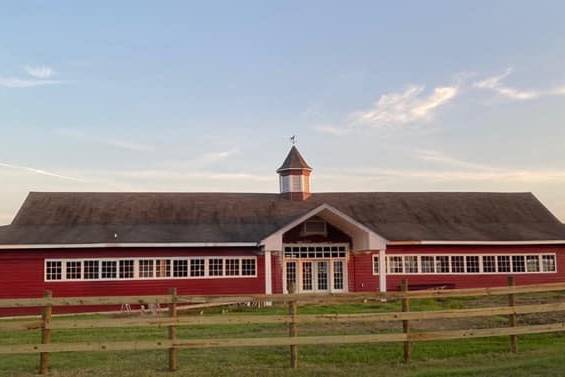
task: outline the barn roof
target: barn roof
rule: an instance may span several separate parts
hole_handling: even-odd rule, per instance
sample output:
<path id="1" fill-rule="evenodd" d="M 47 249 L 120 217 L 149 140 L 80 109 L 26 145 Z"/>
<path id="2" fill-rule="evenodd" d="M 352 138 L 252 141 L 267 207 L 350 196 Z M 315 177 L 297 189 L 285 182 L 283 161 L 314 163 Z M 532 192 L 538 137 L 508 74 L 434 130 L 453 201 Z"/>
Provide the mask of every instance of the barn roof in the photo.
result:
<path id="1" fill-rule="evenodd" d="M 358 193 L 315 193 L 306 201 L 292 201 L 283 198 L 278 194 L 232 193 L 44 193 L 34 192 L 29 194 L 11 225 L 0 228 L 0 244 L 78 244 L 119 242 L 124 243 L 188 243 L 257 242 L 321 205 L 330 205 L 390 241 L 536 241 L 565 239 L 565 227 L 530 193 L 399 193 L 374 192 Z"/>

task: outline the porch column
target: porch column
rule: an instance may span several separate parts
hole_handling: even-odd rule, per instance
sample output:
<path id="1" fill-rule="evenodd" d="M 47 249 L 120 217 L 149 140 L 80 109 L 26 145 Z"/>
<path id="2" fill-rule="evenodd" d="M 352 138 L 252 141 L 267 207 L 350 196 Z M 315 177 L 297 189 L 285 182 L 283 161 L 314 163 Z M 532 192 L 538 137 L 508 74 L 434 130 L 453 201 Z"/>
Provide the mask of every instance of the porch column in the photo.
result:
<path id="1" fill-rule="evenodd" d="M 380 292 L 386 292 L 387 289 L 386 284 L 387 281 L 386 276 L 386 255 L 384 247 L 383 249 L 379 249 L 379 288 Z"/>
<path id="2" fill-rule="evenodd" d="M 272 266 L 271 251 L 269 250 L 265 250 L 264 254 L 265 264 L 265 294 L 272 294 Z"/>

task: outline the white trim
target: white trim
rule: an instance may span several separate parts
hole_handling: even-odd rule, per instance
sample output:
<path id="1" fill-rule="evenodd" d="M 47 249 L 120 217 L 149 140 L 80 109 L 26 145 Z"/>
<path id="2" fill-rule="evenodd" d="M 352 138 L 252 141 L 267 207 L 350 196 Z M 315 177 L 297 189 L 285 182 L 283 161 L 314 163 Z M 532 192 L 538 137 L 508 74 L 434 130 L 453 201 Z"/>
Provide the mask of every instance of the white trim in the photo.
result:
<path id="1" fill-rule="evenodd" d="M 264 253 L 265 269 L 265 294 L 272 294 L 272 270 L 271 255 L 271 251 L 267 250 L 266 249 Z"/>
<path id="2" fill-rule="evenodd" d="M 335 208 L 327 204 L 322 204 L 274 232 L 269 235 L 259 242 L 260 245 L 272 250 L 277 250 L 282 248 L 282 235 L 289 230 L 297 226 L 312 217 L 326 210 L 367 233 L 373 242 L 369 241 L 370 245 L 365 249 L 370 250 L 374 249 L 376 250 L 385 247 L 386 243 L 385 239 L 367 227 Z"/>
<path id="3" fill-rule="evenodd" d="M 336 293 L 349 291 L 348 280 L 348 266 L 350 251 L 349 245 L 346 243 L 290 243 L 284 244 L 281 252 L 283 285 L 283 292 L 288 294 L 287 279 L 287 262 L 295 263 L 296 293 Z M 344 256 L 328 257 L 321 256 L 307 257 L 300 257 L 286 256 L 286 247 L 339 247 L 344 248 L 343 252 Z M 328 289 L 322 290 L 318 289 L 318 278 L 317 274 L 318 268 L 317 262 L 327 262 L 328 285 Z M 312 290 L 303 290 L 303 263 L 312 263 Z M 335 289 L 335 264 L 336 260 L 342 263 L 342 289 Z"/>
<path id="4" fill-rule="evenodd" d="M 386 253 L 385 249 L 380 249 L 378 254 L 379 260 L 379 291 L 382 292 L 386 292 L 387 290 L 387 280 L 386 278 L 387 274 L 386 263 L 381 263 L 381 261 L 386 261 Z M 374 271 L 374 260 L 372 266 Z"/>
<path id="5" fill-rule="evenodd" d="M 379 273 L 385 266 L 387 275 L 465 275 L 469 276 L 480 275 L 498 275 L 517 274 L 521 275 L 526 274 L 554 274 L 558 272 L 558 262 L 556 253 L 538 252 L 522 253 L 482 253 L 478 254 L 474 253 L 455 254 L 451 253 L 435 254 L 387 254 L 384 264 L 379 254 L 372 254 L 372 273 L 374 277 L 380 275 L 374 272 L 374 262 L 375 258 L 379 258 Z M 509 260 L 511 271 L 498 271 L 498 257 L 501 256 L 520 256 L 524 257 L 524 271 L 513 271 L 512 259 Z M 417 272 L 404 272 L 405 266 L 404 257 L 418 257 Z M 421 256 L 434 257 L 434 268 L 434 272 L 422 272 Z M 448 261 L 449 265 L 449 272 L 436 272 L 437 265 L 435 258 L 440 256 L 449 257 Z M 467 257 L 475 256 L 479 258 L 479 272 L 467 272 Z M 495 258 L 495 272 L 484 272 L 483 259 L 484 256 L 490 256 Z M 390 257 L 398 257 L 402 258 L 402 266 L 403 272 L 394 272 L 390 271 Z M 466 272 L 452 272 L 452 257 L 463 257 L 463 267 Z M 527 256 L 538 256 L 539 271 L 527 271 Z M 543 256 L 553 256 L 555 267 L 555 271 L 543 271 Z"/>
<path id="6" fill-rule="evenodd" d="M 565 244 L 565 240 L 549 240 L 515 241 L 448 241 L 433 240 L 429 241 L 387 241 L 387 245 L 454 245 L 550 245 Z"/>
<path id="7" fill-rule="evenodd" d="M 167 256 L 159 257 L 112 257 L 90 258 L 48 258 L 44 259 L 44 282 L 51 283 L 89 281 L 93 282 L 100 281 L 128 281 L 151 280 L 207 279 L 258 278 L 258 265 L 256 256 L 239 256 L 193 256 L 187 257 L 179 256 L 171 257 Z M 85 279 L 84 261 L 98 261 L 98 276 L 100 277 L 102 273 L 101 261 L 114 261 L 118 262 L 121 260 L 134 260 L 134 278 L 119 278 L 119 263 L 117 263 L 117 278 L 109 278 Z M 66 263 L 72 261 L 81 261 L 81 279 L 67 279 L 65 273 Z M 61 262 L 61 279 L 47 280 L 47 262 Z M 209 259 L 223 259 L 222 267 L 223 269 L 223 275 L 219 276 L 209 276 Z M 174 276 L 173 260 L 184 260 L 188 261 L 188 276 Z M 140 260 L 153 260 L 153 277 L 140 277 L 139 272 Z M 160 277 L 156 277 L 157 260 L 167 260 L 171 261 L 170 268 L 170 276 Z M 201 260 L 204 259 L 204 276 L 190 276 L 190 260 Z M 226 259 L 239 259 L 239 275 L 226 275 Z M 255 261 L 255 275 L 243 275 L 243 265 L 242 260 L 249 259 Z"/>
<path id="8" fill-rule="evenodd" d="M 0 245 L 0 249 L 57 249 L 80 248 L 128 248 L 135 247 L 139 248 L 164 247 L 259 247 L 258 243 L 254 242 L 235 242 L 217 243 L 213 242 L 195 243 L 184 243 L 181 242 L 177 243 L 98 243 L 76 244 L 8 244 Z"/>

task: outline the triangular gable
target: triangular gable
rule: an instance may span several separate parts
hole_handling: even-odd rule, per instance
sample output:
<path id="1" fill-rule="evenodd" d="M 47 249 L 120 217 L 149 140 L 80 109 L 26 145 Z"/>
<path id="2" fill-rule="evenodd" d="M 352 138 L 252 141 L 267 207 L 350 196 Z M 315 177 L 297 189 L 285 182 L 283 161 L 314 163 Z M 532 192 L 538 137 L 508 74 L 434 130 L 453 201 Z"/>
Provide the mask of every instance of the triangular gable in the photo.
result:
<path id="1" fill-rule="evenodd" d="M 387 241 L 386 239 L 353 218 L 333 207 L 327 204 L 322 204 L 279 229 L 260 241 L 260 245 L 264 246 L 266 250 L 282 250 L 282 238 L 283 234 L 311 218 L 317 216 L 322 218 L 349 235 L 353 240 L 353 250 L 374 250 L 385 249 Z"/>

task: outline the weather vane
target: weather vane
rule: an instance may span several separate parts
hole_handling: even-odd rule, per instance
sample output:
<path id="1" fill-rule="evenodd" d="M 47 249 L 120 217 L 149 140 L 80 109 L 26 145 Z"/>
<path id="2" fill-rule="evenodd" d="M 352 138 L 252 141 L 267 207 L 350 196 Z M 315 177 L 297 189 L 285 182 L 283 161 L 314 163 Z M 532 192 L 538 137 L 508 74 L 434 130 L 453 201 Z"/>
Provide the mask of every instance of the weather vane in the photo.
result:
<path id="1" fill-rule="evenodd" d="M 292 135 L 290 138 L 290 140 L 292 144 L 292 145 L 296 145 L 297 139 L 296 135 Z"/>

